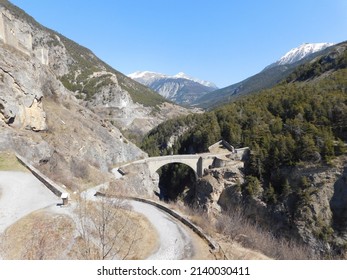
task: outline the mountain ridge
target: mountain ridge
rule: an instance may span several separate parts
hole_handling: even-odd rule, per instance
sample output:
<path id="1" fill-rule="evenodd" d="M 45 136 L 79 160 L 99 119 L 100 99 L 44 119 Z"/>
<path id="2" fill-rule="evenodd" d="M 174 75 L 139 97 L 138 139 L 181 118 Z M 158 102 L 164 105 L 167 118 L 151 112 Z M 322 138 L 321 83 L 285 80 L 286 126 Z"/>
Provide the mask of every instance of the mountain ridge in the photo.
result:
<path id="1" fill-rule="evenodd" d="M 269 65 L 270 66 L 265 67 L 265 69 L 276 66 L 281 65 L 292 64 L 310 55 L 323 50 L 327 48 L 328 47 L 335 45 L 335 43 L 304 43 L 297 47 L 293 48 L 285 54 L 278 60 L 274 63 Z"/>
<path id="2" fill-rule="evenodd" d="M 318 57 L 325 54 L 339 44 L 334 44 L 313 53 L 308 53 L 301 59 L 290 64 L 278 63 L 271 64 L 258 73 L 239 82 L 231 85 L 206 94 L 196 100 L 194 106 L 209 109 L 225 104 L 224 103 L 232 101 L 242 96 L 246 95 L 268 88 L 270 88 L 283 80 L 293 72 L 297 67 Z M 289 51 L 282 58 L 288 57 Z M 297 49 L 295 48 L 291 50 Z"/>
<path id="3" fill-rule="evenodd" d="M 149 87 L 153 90 L 157 92 L 162 96 L 178 104 L 185 105 L 189 105 L 195 101 L 200 96 L 211 91 L 215 90 L 217 86 L 211 82 L 198 79 L 192 77 L 185 74 L 186 73 L 180 72 L 174 76 L 154 72 L 150 71 L 137 71 L 132 73 L 127 76 Z"/>

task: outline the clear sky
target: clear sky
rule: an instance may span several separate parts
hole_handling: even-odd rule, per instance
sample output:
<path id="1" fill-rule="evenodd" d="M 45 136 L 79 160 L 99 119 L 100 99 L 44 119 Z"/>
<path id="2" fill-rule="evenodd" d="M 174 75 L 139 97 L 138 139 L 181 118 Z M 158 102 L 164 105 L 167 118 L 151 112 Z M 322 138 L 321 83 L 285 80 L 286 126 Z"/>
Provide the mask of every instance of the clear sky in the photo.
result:
<path id="1" fill-rule="evenodd" d="M 197 78 L 211 81 L 221 88 L 240 81 L 260 71 L 270 63 L 274 62 L 291 49 L 305 43 L 332 42 L 337 43 L 347 40 L 347 0 L 48 0 L 9 0 L 14 4 L 20 7 L 42 24 L 62 34 L 93 51 L 97 56 L 125 75 L 138 70 L 147 70 L 172 75 L 182 72 Z"/>

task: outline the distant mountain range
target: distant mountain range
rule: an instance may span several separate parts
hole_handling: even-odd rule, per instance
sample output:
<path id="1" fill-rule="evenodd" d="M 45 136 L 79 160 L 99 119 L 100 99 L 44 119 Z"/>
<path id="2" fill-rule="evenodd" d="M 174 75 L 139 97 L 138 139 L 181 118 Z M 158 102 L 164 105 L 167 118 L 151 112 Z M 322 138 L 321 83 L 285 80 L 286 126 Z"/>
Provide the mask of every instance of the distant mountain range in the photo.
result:
<path id="1" fill-rule="evenodd" d="M 292 64 L 299 61 L 304 58 L 312 54 L 320 51 L 325 49 L 335 44 L 331 43 L 305 43 L 297 47 L 292 49 L 279 59 L 279 60 L 265 68 L 265 69 L 273 67 L 280 65 L 283 65 Z"/>
<path id="2" fill-rule="evenodd" d="M 212 92 L 202 95 L 195 103 L 190 105 L 207 109 L 215 107 L 231 101 L 241 96 L 262 90 L 273 86 L 280 82 L 293 72 L 297 67 L 312 59 L 322 54 L 327 50 L 333 48 L 334 44 L 330 43 L 314 43 L 310 44 L 306 43 L 298 47 L 291 50 L 274 63 L 266 67 L 260 72 L 240 82 Z"/>
<path id="3" fill-rule="evenodd" d="M 216 85 L 211 82 L 198 79 L 191 77 L 182 72 L 179 73 L 173 76 L 171 76 L 159 73 L 147 71 L 138 71 L 128 75 L 132 79 L 148 87 L 157 92 L 164 97 L 178 104 L 185 105 L 189 105 L 195 102 L 198 98 L 207 93 L 214 91 L 218 89 Z"/>
<path id="4" fill-rule="evenodd" d="M 235 84 L 219 89 L 214 83 L 197 79 L 189 76 L 182 72 L 173 76 L 149 71 L 138 71 L 128 75 L 132 79 L 150 88 L 164 97 L 178 104 L 204 108 L 206 109 L 217 106 L 241 96 L 267 88 L 272 87 L 290 74 L 295 68 L 318 55 L 326 49 L 334 45 L 333 43 L 305 43 L 297 47 L 292 49 L 275 62 L 264 68 L 261 72 Z"/>

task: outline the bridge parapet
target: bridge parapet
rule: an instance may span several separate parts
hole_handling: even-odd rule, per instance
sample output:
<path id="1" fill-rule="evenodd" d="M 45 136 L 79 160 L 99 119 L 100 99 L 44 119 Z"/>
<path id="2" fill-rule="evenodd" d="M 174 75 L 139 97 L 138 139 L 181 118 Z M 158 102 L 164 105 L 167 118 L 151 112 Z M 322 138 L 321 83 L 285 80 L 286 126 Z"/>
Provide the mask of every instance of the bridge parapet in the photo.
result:
<path id="1" fill-rule="evenodd" d="M 236 149 L 222 153 L 209 153 L 176 155 L 160 156 L 154 157 L 150 157 L 132 162 L 122 166 L 119 168 L 124 168 L 130 165 L 139 164 L 147 164 L 152 176 L 158 169 L 167 164 L 174 163 L 182 163 L 187 165 L 191 167 L 194 171 L 197 177 L 202 177 L 205 169 L 207 169 L 212 166 L 216 158 L 223 158 L 231 160 L 236 156 L 238 160 L 242 159 L 244 155 L 249 149 L 248 147 L 240 149 Z"/>

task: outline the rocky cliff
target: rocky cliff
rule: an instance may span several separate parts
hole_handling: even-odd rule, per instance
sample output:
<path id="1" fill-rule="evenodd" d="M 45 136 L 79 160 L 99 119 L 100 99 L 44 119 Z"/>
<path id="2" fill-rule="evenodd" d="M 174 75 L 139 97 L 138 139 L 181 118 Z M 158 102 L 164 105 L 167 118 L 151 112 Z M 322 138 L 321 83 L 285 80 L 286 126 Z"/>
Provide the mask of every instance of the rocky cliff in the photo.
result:
<path id="1" fill-rule="evenodd" d="M 347 241 L 347 168 L 347 156 L 340 156 L 329 165 L 324 166 L 311 164 L 304 166 L 298 166 L 281 170 L 283 176 L 287 178 L 289 185 L 295 190 L 284 198 L 278 197 L 275 202 L 269 203 L 265 197 L 266 190 L 261 188 L 257 195 L 249 196 L 243 187 L 245 178 L 243 174 L 243 164 L 231 167 L 210 170 L 203 178 L 198 181 L 189 202 L 204 208 L 212 217 L 216 217 L 223 211 L 234 211 L 241 208 L 246 217 L 250 218 L 266 228 L 271 228 L 273 234 L 293 238 L 308 245 L 316 254 L 320 254 L 324 257 L 333 257 L 346 255 L 345 248 Z"/>
<path id="2" fill-rule="evenodd" d="M 28 64 L 32 63 L 32 69 L 28 65 L 24 72 L 37 72 L 35 67 L 46 66 L 45 70 L 51 72 L 52 77 L 61 81 L 63 85 L 76 100 L 81 105 L 93 110 L 105 119 L 105 111 L 107 111 L 107 119 L 123 130 L 132 129 L 134 123 L 142 123 L 135 132 L 142 135 L 162 121 L 168 118 L 166 113 L 167 103 L 160 95 L 124 75 L 96 57 L 91 51 L 56 32 L 41 25 L 23 11 L 6 0 L 0 0 L 0 41 L 3 48 L 10 49 L 27 60 Z M 28 85 L 29 89 L 39 77 L 35 77 L 29 81 L 22 75 L 16 75 L 25 80 L 19 81 L 21 87 Z M 189 111 L 178 106 L 171 109 L 173 115 L 187 114 Z M 26 121 L 30 118 L 38 118 L 37 114 L 33 117 L 31 112 L 24 111 Z M 6 117 L 11 119 L 10 109 L 4 108 Z M 32 106 L 41 108 L 39 103 Z M 32 91 L 31 96 L 40 91 Z M 40 100 L 41 96 L 37 95 L 36 100 Z M 31 102 L 28 97 L 27 105 Z M 5 66 L 2 72 L 7 71 Z M 24 120 L 22 125 L 27 125 Z M 39 128 L 44 128 L 44 123 Z M 6 107 L 2 101 L 2 106 Z"/>
<path id="3" fill-rule="evenodd" d="M 139 95 L 135 88 L 136 83 L 127 78 L 122 79 L 122 75 L 118 76 L 105 66 L 101 72 L 99 68 L 90 74 L 90 79 L 94 79 L 97 84 L 105 82 L 99 77 L 106 76 L 110 83 L 99 87 L 95 87 L 93 96 L 87 99 L 78 98 L 85 93 L 78 90 L 72 91 L 64 83 L 64 76 L 83 74 L 83 65 L 69 49 L 66 42 L 72 43 L 65 38 L 41 26 L 22 11 L 6 1 L 0 1 L 0 150 L 14 150 L 31 161 L 42 170 L 55 177 L 59 181 L 71 187 L 77 187 L 78 183 L 85 184 L 89 182 L 100 181 L 107 179 L 104 174 L 115 163 L 130 161 L 147 155 L 129 141 L 125 139 L 120 131 L 109 118 L 107 119 L 91 111 L 92 108 L 98 113 L 98 107 L 113 107 L 126 113 L 119 116 L 120 123 L 130 125 L 135 117 L 154 117 L 150 115 L 153 108 L 134 101 L 131 95 L 124 87 L 133 87 L 133 93 Z M 89 55 L 96 60 L 90 52 L 79 55 Z M 72 82 L 77 83 L 77 79 Z"/>

